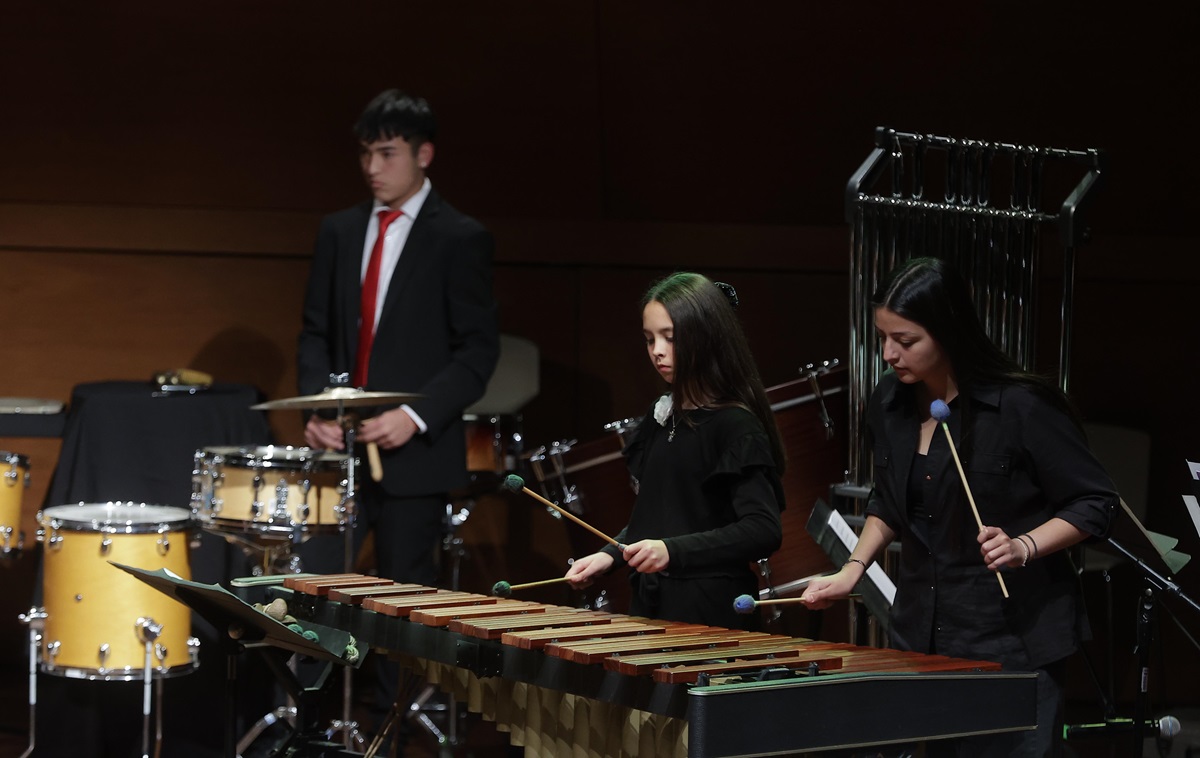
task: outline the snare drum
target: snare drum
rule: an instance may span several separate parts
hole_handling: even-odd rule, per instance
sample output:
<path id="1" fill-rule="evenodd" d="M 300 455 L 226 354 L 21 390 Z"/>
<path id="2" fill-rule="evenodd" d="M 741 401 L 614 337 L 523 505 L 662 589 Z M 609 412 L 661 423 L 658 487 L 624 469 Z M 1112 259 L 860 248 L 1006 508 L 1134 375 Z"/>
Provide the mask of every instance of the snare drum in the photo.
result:
<path id="1" fill-rule="evenodd" d="M 347 509 L 347 455 L 304 448 L 267 446 L 263 447 L 211 447 L 196 451 L 193 475 L 193 509 L 206 527 L 217 531 L 253 534 L 264 537 L 293 538 L 298 534 L 339 531 L 349 523 Z"/>
<path id="2" fill-rule="evenodd" d="M 622 450 L 638 420 L 624 420 L 605 425 L 605 429 L 616 434 L 583 443 L 574 441 L 556 442 L 535 450 L 529 457 L 529 465 L 545 497 L 574 513 L 589 524 L 610 536 L 614 536 L 628 524 L 636 497 Z M 611 605 L 622 612 L 628 609 L 629 589 L 627 574 L 622 571 L 598 577 L 585 592 L 585 606 L 609 611 Z M 595 535 L 564 518 L 570 550 L 577 558 L 594 552 L 604 545 Z"/>
<path id="3" fill-rule="evenodd" d="M 23 548 L 24 535 L 20 528 L 21 514 L 21 507 L 24 491 L 29 485 L 29 463 L 25 456 L 0 450 L 0 462 L 1 467 L 0 486 L 0 554 L 6 555 Z"/>
<path id="4" fill-rule="evenodd" d="M 192 672 L 197 663 L 198 641 L 190 636 L 190 612 L 187 607 L 124 571 L 109 565 L 109 561 L 148 570 L 166 569 L 186 579 L 190 578 L 188 549 L 191 515 L 185 508 L 113 502 L 55 506 L 39 514 L 40 538 L 44 543 L 44 608 L 46 613 L 41 663 L 42 672 L 73 678 L 129 681 L 144 677 L 146 649 L 144 625 L 161 626 L 153 645 L 151 667 L 156 678 Z"/>

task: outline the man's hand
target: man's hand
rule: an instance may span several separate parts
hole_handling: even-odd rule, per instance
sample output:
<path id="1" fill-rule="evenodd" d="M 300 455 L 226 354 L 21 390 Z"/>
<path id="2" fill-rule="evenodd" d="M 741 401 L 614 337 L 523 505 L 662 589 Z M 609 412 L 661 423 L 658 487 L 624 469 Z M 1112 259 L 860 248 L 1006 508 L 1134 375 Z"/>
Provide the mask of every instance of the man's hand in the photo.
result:
<path id="1" fill-rule="evenodd" d="M 342 429 L 336 421 L 322 418 L 314 415 L 307 422 L 304 433 L 306 444 L 310 447 L 318 449 L 328 449 L 340 451 L 344 449 L 344 437 Z"/>
<path id="2" fill-rule="evenodd" d="M 374 442 L 382 449 L 388 450 L 397 448 L 407 444 L 418 431 L 418 427 L 406 411 L 400 408 L 396 408 L 366 420 L 361 424 L 358 434 L 358 441 L 366 443 Z"/>

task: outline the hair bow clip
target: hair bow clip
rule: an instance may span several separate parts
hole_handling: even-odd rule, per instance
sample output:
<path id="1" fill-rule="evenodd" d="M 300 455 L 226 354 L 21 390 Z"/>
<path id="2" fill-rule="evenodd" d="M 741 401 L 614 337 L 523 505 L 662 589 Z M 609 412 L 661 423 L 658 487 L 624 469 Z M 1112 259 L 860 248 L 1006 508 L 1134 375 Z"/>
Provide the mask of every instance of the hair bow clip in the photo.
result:
<path id="1" fill-rule="evenodd" d="M 739 301 L 736 290 L 733 286 L 727 283 L 717 281 L 713 283 L 719 288 L 729 301 L 731 306 L 736 309 L 739 305 Z"/>

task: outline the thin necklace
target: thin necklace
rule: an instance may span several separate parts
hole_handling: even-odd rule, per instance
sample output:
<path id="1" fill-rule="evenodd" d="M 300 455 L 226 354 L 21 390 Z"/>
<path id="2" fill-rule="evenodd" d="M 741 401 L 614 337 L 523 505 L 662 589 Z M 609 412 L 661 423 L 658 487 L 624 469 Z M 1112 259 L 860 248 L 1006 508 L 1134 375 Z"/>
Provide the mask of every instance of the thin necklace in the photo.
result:
<path id="1" fill-rule="evenodd" d="M 673 441 L 676 431 L 676 417 L 673 410 L 670 417 L 671 419 L 671 428 L 668 434 L 667 441 L 669 443 Z"/>

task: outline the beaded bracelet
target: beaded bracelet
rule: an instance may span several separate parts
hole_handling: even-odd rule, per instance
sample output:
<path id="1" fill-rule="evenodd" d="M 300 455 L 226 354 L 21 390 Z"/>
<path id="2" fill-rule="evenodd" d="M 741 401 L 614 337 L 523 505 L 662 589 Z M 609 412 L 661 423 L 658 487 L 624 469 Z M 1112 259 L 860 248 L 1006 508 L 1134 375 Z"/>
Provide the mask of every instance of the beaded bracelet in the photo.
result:
<path id="1" fill-rule="evenodd" d="M 1024 540 L 1019 537 L 1016 540 L 1021 547 L 1023 552 L 1023 559 L 1020 565 L 1022 567 L 1026 566 L 1030 556 L 1030 551 Z"/>

